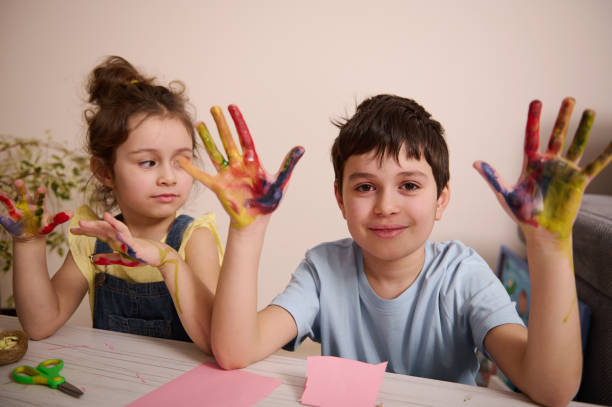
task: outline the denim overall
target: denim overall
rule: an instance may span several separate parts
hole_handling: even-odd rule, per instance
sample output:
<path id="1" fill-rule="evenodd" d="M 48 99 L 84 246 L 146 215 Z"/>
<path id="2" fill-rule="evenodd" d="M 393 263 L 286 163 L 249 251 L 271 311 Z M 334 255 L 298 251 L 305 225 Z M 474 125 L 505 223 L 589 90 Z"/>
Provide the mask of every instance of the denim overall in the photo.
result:
<path id="1" fill-rule="evenodd" d="M 96 273 L 94 283 L 93 327 L 103 329 L 134 334 L 187 341 L 191 341 L 181 323 L 168 289 L 164 281 L 145 283 L 131 283 L 107 273 Z M 188 225 L 192 222 L 193 218 L 187 215 L 179 215 L 171 225 L 165 243 L 178 251 L 181 244 L 183 234 Z M 98 239 L 95 246 L 94 254 L 109 253 L 113 250 L 104 242 Z M 122 216 L 118 214 L 117 219 L 122 220 Z"/>

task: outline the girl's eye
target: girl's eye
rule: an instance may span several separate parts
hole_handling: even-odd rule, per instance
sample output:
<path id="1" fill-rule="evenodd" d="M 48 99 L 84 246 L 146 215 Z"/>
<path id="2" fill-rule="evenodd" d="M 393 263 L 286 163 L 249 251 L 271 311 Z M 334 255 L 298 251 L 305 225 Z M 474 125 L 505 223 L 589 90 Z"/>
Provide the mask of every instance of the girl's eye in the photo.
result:
<path id="1" fill-rule="evenodd" d="M 146 160 L 144 161 L 139 162 L 139 163 L 140 166 L 146 168 L 151 168 L 155 166 L 156 162 L 152 160 Z"/>
<path id="2" fill-rule="evenodd" d="M 414 191 L 418 189 L 420 187 L 416 184 L 411 182 L 407 182 L 407 183 L 402 184 L 401 189 L 408 191 Z"/>
<path id="3" fill-rule="evenodd" d="M 370 184 L 361 184 L 356 187 L 355 190 L 359 192 L 369 192 L 374 190 L 374 186 Z"/>

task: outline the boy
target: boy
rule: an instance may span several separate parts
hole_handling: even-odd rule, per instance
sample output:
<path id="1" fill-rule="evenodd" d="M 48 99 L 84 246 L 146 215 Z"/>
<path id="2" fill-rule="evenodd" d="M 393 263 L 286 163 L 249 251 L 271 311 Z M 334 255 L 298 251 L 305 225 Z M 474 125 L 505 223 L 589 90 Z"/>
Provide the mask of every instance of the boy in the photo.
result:
<path id="1" fill-rule="evenodd" d="M 302 151 L 299 147 L 290 153 L 276 181 L 271 180 L 260 167 L 245 123 L 236 107 L 229 106 L 245 153 L 240 157 L 218 107 L 213 113 L 230 160 L 221 162 L 218 150 L 207 148 L 220 173 L 215 177 L 202 173 L 184 160 L 184 168 L 214 190 L 232 218 L 213 314 L 211 344 L 218 363 L 226 369 L 238 368 L 262 359 L 283 346 L 294 350 L 307 335 L 322 344 L 322 353 L 376 363 L 388 361 L 388 371 L 473 384 L 478 367 L 475 347 L 489 355 L 512 382 L 537 402 L 549 405 L 565 405 L 575 395 L 580 381 L 582 361 L 576 295 L 571 254 L 571 229 L 585 185 L 612 159 L 612 144 L 598 159 L 581 171 L 575 164 L 581 156 L 593 115 L 587 110 L 567 158 L 559 157 L 574 101 L 565 99 L 546 155 L 538 153 L 538 126 L 541 103 L 531 103 L 525 148 L 526 156 L 523 173 L 516 187 L 509 190 L 486 163 L 478 162 L 474 165 L 493 188 L 502 206 L 521 226 L 526 239 L 532 288 L 529 334 L 500 282 L 476 253 L 459 242 L 432 243 L 427 241 L 435 221 L 441 218 L 450 198 L 447 149 L 441 125 L 415 101 L 391 95 L 380 95 L 364 101 L 350 120 L 343 124 L 331 152 L 335 173 L 335 196 L 352 238 L 320 245 L 308 251 L 287 288 L 266 308 L 257 313 L 257 269 L 269 213 L 276 207 L 291 172 Z M 210 137 L 198 125 L 206 145 L 211 146 Z M 265 207 L 260 203 L 276 201 Z"/>

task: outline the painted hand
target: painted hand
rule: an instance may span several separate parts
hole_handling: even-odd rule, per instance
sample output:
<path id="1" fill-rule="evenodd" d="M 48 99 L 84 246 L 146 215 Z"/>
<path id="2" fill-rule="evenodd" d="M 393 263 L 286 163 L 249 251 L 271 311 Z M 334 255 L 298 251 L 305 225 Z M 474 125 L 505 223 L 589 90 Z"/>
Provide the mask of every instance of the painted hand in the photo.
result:
<path id="1" fill-rule="evenodd" d="M 280 201 L 294 167 L 305 151 L 302 147 L 295 147 L 287 154 L 279 171 L 275 177 L 270 177 L 262 167 L 259 161 L 252 138 L 241 113 L 237 106 L 231 104 L 228 108 L 236 127 L 243 154 L 239 152 L 220 108 L 216 106 L 210 109 L 214 119 L 225 150 L 227 154 L 227 160 L 219 151 L 204 123 L 200 122 L 196 126 L 210 158 L 218 173 L 214 176 L 203 172 L 196 167 L 188 160 L 184 158 L 179 159 L 180 165 L 195 178 L 200 181 L 214 192 L 231 218 L 232 225 L 241 228 L 251 223 L 258 215 L 270 213 L 275 210 Z"/>
<path id="2" fill-rule="evenodd" d="M 45 207 L 45 202 L 46 190 L 43 186 L 39 187 L 35 196 L 29 194 L 23 180 L 16 180 L 15 185 L 16 191 L 20 197 L 19 202 L 14 202 L 7 196 L 0 191 L 0 199 L 9 212 L 8 215 L 0 214 L 0 224 L 17 240 L 28 240 L 49 234 L 57 226 L 69 220 L 73 216 L 71 211 L 60 212 L 50 219 Z"/>
<path id="3" fill-rule="evenodd" d="M 95 237 L 106 242 L 116 252 L 97 254 L 92 257 L 93 263 L 97 265 L 119 265 L 129 267 L 138 267 L 145 264 L 156 267 L 161 267 L 168 264 L 174 272 L 174 297 L 178 312 L 182 313 L 178 292 L 178 268 L 179 261 L 178 254 L 170 247 L 162 243 L 146 239 L 134 238 L 126 225 L 109 214 L 105 213 L 102 220 L 96 221 L 79 221 L 79 228 L 70 229 L 73 234 Z"/>
<path id="4" fill-rule="evenodd" d="M 583 168 L 577 164 L 583 153 L 595 115 L 593 110 L 585 110 L 571 145 L 563 157 L 562 152 L 571 115 L 575 102 L 573 98 L 565 98 L 562 103 L 546 152 L 542 155 L 539 151 L 539 123 L 542 104 L 536 100 L 531 102 L 527 121 L 525 143 L 525 153 L 522 172 L 515 186 L 508 188 L 492 167 L 487 163 L 480 161 L 475 162 L 474 166 L 493 189 L 502 205 L 510 215 L 523 225 L 541 226 L 550 231 L 560 238 L 565 238 L 570 236 L 584 190 L 588 184 L 612 159 L 612 141 L 597 158 Z"/>
<path id="5" fill-rule="evenodd" d="M 144 239 L 134 238 L 126 225 L 108 213 L 105 213 L 102 220 L 90 221 L 79 221 L 79 227 L 70 229 L 72 233 L 78 235 L 84 235 L 97 238 L 107 243 L 114 253 L 107 253 L 97 254 L 92 257 L 94 264 L 99 265 L 120 265 L 130 267 L 137 267 L 144 264 L 158 267 L 167 262 L 167 256 L 172 250 L 160 242 Z"/>

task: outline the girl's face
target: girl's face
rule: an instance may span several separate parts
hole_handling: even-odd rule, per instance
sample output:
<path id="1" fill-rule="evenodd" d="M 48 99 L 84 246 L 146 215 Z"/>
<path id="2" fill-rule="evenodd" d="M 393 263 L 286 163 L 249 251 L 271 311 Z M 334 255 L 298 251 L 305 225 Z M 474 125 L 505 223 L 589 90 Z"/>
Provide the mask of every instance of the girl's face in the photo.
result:
<path id="1" fill-rule="evenodd" d="M 133 222 L 142 221 L 147 222 L 175 216 L 176 211 L 184 204 L 190 192 L 193 180 L 191 176 L 183 170 L 177 162 L 178 157 L 193 158 L 193 144 L 191 136 L 180 120 L 172 117 L 154 116 L 146 117 L 140 114 L 131 117 L 128 122 L 129 135 L 126 141 L 117 148 L 112 177 L 105 179 L 105 184 L 112 188 L 121 211 L 125 218 Z"/>

